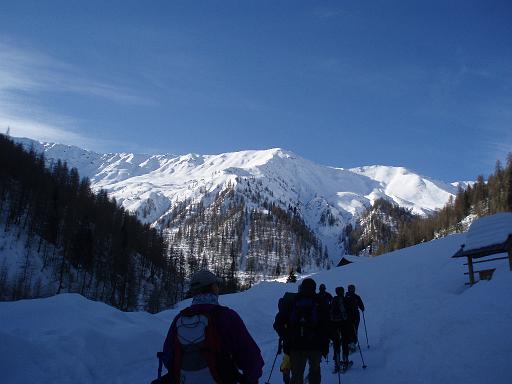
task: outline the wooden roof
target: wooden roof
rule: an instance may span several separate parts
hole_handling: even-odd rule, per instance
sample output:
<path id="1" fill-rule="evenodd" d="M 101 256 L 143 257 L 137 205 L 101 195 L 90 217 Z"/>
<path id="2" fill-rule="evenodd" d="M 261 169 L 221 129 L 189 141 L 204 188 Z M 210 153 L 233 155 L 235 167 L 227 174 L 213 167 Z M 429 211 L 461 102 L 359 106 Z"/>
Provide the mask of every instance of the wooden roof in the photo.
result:
<path id="1" fill-rule="evenodd" d="M 351 261 L 350 261 L 344 257 L 342 257 L 342 258 L 337 265 L 337 267 L 348 265 L 349 264 L 353 262 Z"/>
<path id="2" fill-rule="evenodd" d="M 498 244 L 494 244 L 486 246 L 481 248 L 464 251 L 464 244 L 462 244 L 460 249 L 451 257 L 455 258 L 462 257 L 467 257 L 469 256 L 473 258 L 478 258 L 500 253 L 504 253 L 509 252 L 512 248 L 512 234 L 510 234 L 505 242 Z"/>

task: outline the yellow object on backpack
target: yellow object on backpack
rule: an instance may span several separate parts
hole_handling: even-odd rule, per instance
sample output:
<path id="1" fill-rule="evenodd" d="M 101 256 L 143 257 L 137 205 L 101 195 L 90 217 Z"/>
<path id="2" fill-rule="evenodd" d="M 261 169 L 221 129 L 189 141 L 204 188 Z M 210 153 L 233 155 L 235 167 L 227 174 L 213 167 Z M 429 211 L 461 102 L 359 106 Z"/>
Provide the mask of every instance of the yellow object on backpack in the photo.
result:
<path id="1" fill-rule="evenodd" d="M 282 362 L 280 366 L 280 371 L 284 373 L 286 373 L 290 372 L 291 368 L 290 360 L 290 356 L 288 354 L 284 354 Z"/>

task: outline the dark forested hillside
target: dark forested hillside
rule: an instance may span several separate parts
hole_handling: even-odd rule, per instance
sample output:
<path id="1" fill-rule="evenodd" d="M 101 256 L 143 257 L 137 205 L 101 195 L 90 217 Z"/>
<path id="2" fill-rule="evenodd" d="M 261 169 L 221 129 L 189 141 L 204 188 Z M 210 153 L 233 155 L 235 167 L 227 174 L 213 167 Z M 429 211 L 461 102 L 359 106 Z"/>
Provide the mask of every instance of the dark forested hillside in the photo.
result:
<path id="1" fill-rule="evenodd" d="M 345 230 L 345 242 L 347 246 L 347 252 L 351 254 L 364 254 L 377 255 L 385 252 L 391 248 L 394 234 L 404 231 L 417 217 L 408 210 L 400 207 L 394 203 L 384 199 L 378 199 L 374 203 L 360 218 L 356 226 L 348 225 Z"/>
<path id="2" fill-rule="evenodd" d="M 424 242 L 453 233 L 465 231 L 473 219 L 503 211 L 512 211 L 512 154 L 509 154 L 504 168 L 498 160 L 494 173 L 485 180 L 483 176 L 478 176 L 476 182 L 465 189 L 460 188 L 455 198 L 450 200 L 446 206 L 429 217 L 416 216 L 386 200 L 377 200 L 373 206 L 367 210 L 355 227 L 349 226 L 346 231 L 346 239 L 350 253 L 357 254 L 366 253 L 376 255 Z"/>
<path id="3" fill-rule="evenodd" d="M 21 265 L 19 260 L 13 265 L 3 262 L 0 275 L 0 299 L 7 300 L 42 296 L 65 292 L 77 292 L 87 297 L 103 301 L 124 310 L 144 308 L 153 311 L 172 304 L 178 299 L 178 276 L 173 265 L 168 261 L 166 247 L 163 237 L 154 229 L 142 224 L 132 215 L 121 208 L 102 191 L 93 194 L 87 179 L 81 179 L 76 169 L 68 169 L 67 164 L 58 161 L 48 166 L 42 154 L 24 150 L 22 146 L 14 144 L 7 136 L 0 135 L 0 222 L 4 233 L 15 233 L 16 237 L 25 241 L 26 256 Z M 34 276 L 43 273 L 49 279 L 33 281 Z M 33 254 L 39 257 L 38 263 L 33 262 Z M 34 272 L 35 264 L 41 269 Z"/>
<path id="4" fill-rule="evenodd" d="M 193 204 L 187 200 L 177 205 L 159 222 L 172 245 L 171 255 L 183 276 L 189 274 L 202 267 L 209 267 L 226 281 L 226 291 L 249 286 L 260 278 L 286 275 L 292 270 L 300 272 L 303 268 L 318 269 L 329 266 L 329 260 L 318 239 L 294 208 L 284 209 L 265 199 L 257 181 L 238 180 L 238 188 L 231 184 L 212 196 L 207 196 L 208 202 Z"/>

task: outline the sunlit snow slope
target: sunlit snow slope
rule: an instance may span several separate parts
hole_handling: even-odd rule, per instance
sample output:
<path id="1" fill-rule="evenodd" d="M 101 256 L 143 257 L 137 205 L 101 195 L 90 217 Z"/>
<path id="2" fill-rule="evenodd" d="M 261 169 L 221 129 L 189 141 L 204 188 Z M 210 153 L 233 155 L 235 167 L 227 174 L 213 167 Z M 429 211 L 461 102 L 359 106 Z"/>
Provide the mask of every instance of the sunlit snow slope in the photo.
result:
<path id="1" fill-rule="evenodd" d="M 456 187 L 417 174 L 402 167 L 374 166 L 347 169 L 321 166 L 283 149 L 233 152 L 216 155 L 170 155 L 150 155 L 126 153 L 101 154 L 66 145 L 38 142 L 27 139 L 16 139 L 29 148 L 45 152 L 48 161 L 62 159 L 71 167 L 76 167 L 82 176 L 89 177 L 95 189 L 103 188 L 125 208 L 136 213 L 143 222 L 155 223 L 162 218 L 178 203 L 190 199 L 191 203 L 201 202 L 207 206 L 209 197 L 226 188 L 228 183 L 237 187 L 241 180 L 259 181 L 263 198 L 286 209 L 290 206 L 297 207 L 299 214 L 333 255 L 338 255 L 341 247 L 340 236 L 346 224 L 378 198 L 387 198 L 419 214 L 425 214 L 443 206 L 456 191 Z M 327 215 L 333 219 L 327 226 L 321 219 Z"/>
<path id="2" fill-rule="evenodd" d="M 355 283 L 365 302 L 370 349 L 368 350 L 362 324 L 360 338 L 367 369 L 362 370 L 359 354 L 351 355 L 355 366 L 341 378 L 344 384 L 406 383 L 445 384 L 461 383 L 470 384 L 484 383 L 503 384 L 511 382 L 510 357 L 512 353 L 512 300 L 512 276 L 505 259 L 496 263 L 497 270 L 491 282 L 481 282 L 468 289 L 462 261 L 450 258 L 464 240 L 463 235 L 455 235 L 371 259 L 364 259 L 351 265 L 312 275 L 318 283 L 324 282 L 331 292 L 335 286 Z M 148 383 L 156 374 L 155 352 L 160 349 L 171 320 L 187 302 L 181 303 L 179 308 L 152 315 L 145 313 L 122 313 L 104 304 L 87 300 L 77 295 L 66 294 L 44 299 L 0 303 L 0 370 L 3 383 L 114 383 L 133 384 Z M 262 349 L 266 365 L 262 383 L 267 379 L 276 350 L 277 338 L 272 328 L 278 298 L 287 290 L 296 291 L 297 285 L 266 281 L 245 292 L 220 297 L 220 302 L 233 308 L 239 312 Z M 322 383 L 338 383 L 337 377 L 331 373 L 332 367 L 323 362 Z M 275 371 L 270 383 L 281 383 L 279 372 Z"/>

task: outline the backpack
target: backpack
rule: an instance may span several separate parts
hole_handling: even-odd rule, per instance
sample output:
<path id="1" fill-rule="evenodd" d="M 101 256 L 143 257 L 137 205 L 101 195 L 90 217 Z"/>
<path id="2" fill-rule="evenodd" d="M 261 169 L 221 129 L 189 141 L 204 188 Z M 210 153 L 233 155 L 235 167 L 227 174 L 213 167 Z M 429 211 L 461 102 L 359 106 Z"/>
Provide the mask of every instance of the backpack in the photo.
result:
<path id="1" fill-rule="evenodd" d="M 330 313 L 330 317 L 331 321 L 335 321 L 337 322 L 347 320 L 348 316 L 346 307 L 345 307 L 343 298 L 339 296 L 335 296 L 337 297 L 334 297 L 331 304 Z"/>
<path id="2" fill-rule="evenodd" d="M 328 292 L 318 293 L 319 298 L 321 299 L 324 304 L 325 305 L 329 308 L 332 302 L 332 294 L 331 296 Z"/>
<path id="3" fill-rule="evenodd" d="M 239 372 L 232 359 L 223 349 L 219 333 L 216 325 L 218 314 L 229 308 L 221 306 L 216 306 L 207 312 L 188 308 L 180 312 L 176 320 L 176 332 L 174 341 L 173 364 L 174 381 L 181 382 L 182 376 L 186 376 L 186 383 L 236 383 Z"/>
<path id="4" fill-rule="evenodd" d="M 292 308 L 289 320 L 290 335 L 293 339 L 293 343 L 300 346 L 307 347 L 315 344 L 318 342 L 319 326 L 319 303 L 315 298 L 298 296 L 295 301 Z"/>

